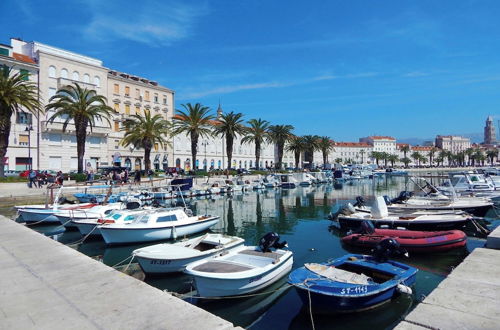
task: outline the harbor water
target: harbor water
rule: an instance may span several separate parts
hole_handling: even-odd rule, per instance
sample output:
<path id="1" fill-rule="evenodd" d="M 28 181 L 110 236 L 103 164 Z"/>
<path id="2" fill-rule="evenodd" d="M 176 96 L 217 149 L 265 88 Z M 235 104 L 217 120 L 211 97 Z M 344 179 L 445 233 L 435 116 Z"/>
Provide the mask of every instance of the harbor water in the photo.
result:
<path id="1" fill-rule="evenodd" d="M 239 326 L 254 329 L 309 329 L 313 322 L 315 329 L 385 329 L 393 327 L 446 277 L 474 248 L 484 246 L 485 238 L 475 237 L 471 227 L 466 249 L 438 254 L 414 255 L 398 260 L 419 269 L 412 296 L 402 295 L 379 307 L 362 313 L 320 315 L 304 307 L 296 291 L 288 286 L 285 278 L 262 291 L 248 297 L 210 300 L 192 298 L 193 282 L 187 275 L 178 274 L 152 278 L 145 277 L 135 260 L 128 266 L 128 258 L 133 250 L 153 243 L 107 247 L 101 239 L 87 239 L 83 242 L 79 242 L 82 238 L 78 231 L 63 231 L 57 226 L 36 226 L 32 229 L 42 232 L 90 257 L 97 259 L 110 266 L 119 264 L 118 269 L 155 287 L 175 293 L 180 297 Z M 384 176 L 380 178 L 349 181 L 342 184 L 324 184 L 292 189 L 267 189 L 262 191 L 194 198 L 186 200 L 195 213 L 219 215 L 222 220 L 210 231 L 243 237 L 248 245 L 256 245 L 261 237 L 269 231 L 277 232 L 294 253 L 294 270 L 307 262 L 322 262 L 353 252 L 363 252 L 341 245 L 342 232 L 326 217 L 333 207 L 349 202 L 353 202 L 357 196 L 362 196 L 370 203 L 376 196 L 387 195 L 394 197 L 402 190 L 414 188 L 406 177 Z M 485 218 L 484 225 L 493 230 L 500 223 L 496 209 L 491 209 Z M 2 208 L 0 214 L 15 217 L 11 208 Z"/>

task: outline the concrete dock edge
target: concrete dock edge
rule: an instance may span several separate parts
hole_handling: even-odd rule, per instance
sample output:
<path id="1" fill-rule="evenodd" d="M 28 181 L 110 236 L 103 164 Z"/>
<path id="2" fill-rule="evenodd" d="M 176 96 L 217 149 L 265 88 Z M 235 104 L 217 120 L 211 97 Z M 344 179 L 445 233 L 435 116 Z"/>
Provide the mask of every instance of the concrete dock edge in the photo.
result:
<path id="1" fill-rule="evenodd" d="M 101 263 L 7 218 L 0 215 L 0 329 L 197 329 L 234 329 L 233 324 L 208 312 Z"/>

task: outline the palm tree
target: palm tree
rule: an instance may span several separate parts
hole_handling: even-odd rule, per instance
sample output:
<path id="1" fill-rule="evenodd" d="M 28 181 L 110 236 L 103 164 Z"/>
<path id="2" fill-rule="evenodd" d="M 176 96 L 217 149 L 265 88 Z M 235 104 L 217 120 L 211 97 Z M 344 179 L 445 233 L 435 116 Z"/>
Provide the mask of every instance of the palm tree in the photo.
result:
<path id="1" fill-rule="evenodd" d="M 214 126 L 213 131 L 214 135 L 225 137 L 226 141 L 226 148 L 228 160 L 228 171 L 231 167 L 231 162 L 232 158 L 233 148 L 234 139 L 239 135 L 244 135 L 247 129 L 244 125 L 243 114 L 241 113 L 234 113 L 232 111 L 226 114 L 222 114 L 219 119 L 218 117 L 218 122 Z"/>
<path id="2" fill-rule="evenodd" d="M 269 126 L 269 122 L 265 120 L 260 119 L 252 119 L 247 122 L 250 126 L 247 130 L 246 134 L 241 141 L 243 143 L 255 143 L 255 157 L 256 159 L 255 166 L 258 170 L 260 167 L 260 162 L 261 146 L 265 141 L 268 135 L 267 131 Z"/>
<path id="3" fill-rule="evenodd" d="M 399 157 L 398 156 L 394 154 L 390 154 L 387 158 L 387 160 L 391 162 L 391 166 L 394 167 L 395 161 L 396 163 L 399 159 Z"/>
<path id="4" fill-rule="evenodd" d="M 276 169 L 281 169 L 285 143 L 289 141 L 293 137 L 292 130 L 295 128 L 291 125 L 270 125 L 268 131 L 268 137 L 269 141 L 275 144 L 277 148 L 277 161 L 275 165 Z"/>
<path id="5" fill-rule="evenodd" d="M 302 137 L 304 145 L 305 150 L 304 151 L 304 157 L 306 164 L 309 164 L 308 167 L 311 168 L 314 160 L 314 151 L 318 150 L 319 146 L 319 136 L 315 135 L 306 135 Z"/>
<path id="6" fill-rule="evenodd" d="M 375 159 L 376 161 L 377 166 L 379 165 L 379 161 L 383 158 L 382 152 L 373 151 L 372 153 L 371 151 L 371 158 Z"/>
<path id="7" fill-rule="evenodd" d="M 429 158 L 429 162 L 432 167 L 433 159 L 435 154 L 439 149 L 435 147 L 433 147 L 429 150 L 428 154 Z"/>
<path id="8" fill-rule="evenodd" d="M 408 165 L 411 161 L 412 160 L 407 157 L 405 157 L 399 160 L 406 166 L 404 167 L 408 167 Z"/>
<path id="9" fill-rule="evenodd" d="M 449 152 L 446 150 L 441 150 L 439 153 L 439 158 L 443 164 L 442 164 L 444 167 L 444 161 L 446 157 L 447 159 Z"/>
<path id="10" fill-rule="evenodd" d="M 169 134 L 169 122 L 160 115 L 158 114 L 152 117 L 151 116 L 150 112 L 145 112 L 145 116 L 133 115 L 128 119 L 125 120 L 122 130 L 126 132 L 121 142 L 122 145 L 126 147 L 132 145 L 136 148 L 144 148 L 144 163 L 146 172 L 151 168 L 151 163 L 150 158 L 151 150 L 155 144 L 159 144 L 163 148 L 164 146 L 169 144 L 167 138 Z"/>
<path id="11" fill-rule="evenodd" d="M 367 152 L 363 149 L 360 150 L 361 158 L 361 162 L 363 165 L 364 161 L 364 154 Z"/>
<path id="12" fill-rule="evenodd" d="M 415 161 L 417 164 L 417 166 L 420 166 L 420 162 L 423 156 L 417 151 L 416 151 L 412 153 L 411 156 Z"/>
<path id="13" fill-rule="evenodd" d="M 498 149 L 490 149 L 492 150 L 488 150 L 486 153 L 487 158 L 490 160 L 490 165 L 493 166 L 494 158 L 498 158 Z"/>
<path id="14" fill-rule="evenodd" d="M 465 154 L 467 155 L 468 160 L 468 164 L 470 167 L 473 163 L 473 158 L 475 151 L 473 148 L 469 148 L 465 150 Z"/>
<path id="15" fill-rule="evenodd" d="M 49 123 L 53 123 L 55 119 L 60 118 L 64 120 L 62 128 L 64 133 L 72 120 L 74 122 L 77 146 L 78 168 L 78 173 L 83 173 L 83 163 L 85 151 L 85 146 L 87 135 L 87 128 L 93 129 L 100 120 L 105 119 L 111 127 L 110 117 L 113 109 L 106 104 L 107 100 L 103 95 L 98 95 L 96 91 L 81 87 L 77 82 L 72 85 L 66 86 L 59 89 L 56 94 L 49 99 L 49 103 L 46 107 L 46 111 L 55 110 L 55 112 L 48 120 Z"/>
<path id="16" fill-rule="evenodd" d="M 478 165 L 479 164 L 484 166 L 484 162 L 486 159 L 486 155 L 480 149 L 476 149 L 475 156 L 474 154 L 474 159 L 478 161 Z"/>
<path id="17" fill-rule="evenodd" d="M 300 158 L 301 154 L 305 150 L 303 141 L 302 137 L 297 136 L 293 136 L 289 141 L 286 148 L 287 150 L 294 153 L 295 163 L 295 169 L 298 169 L 299 167 Z"/>
<path id="18" fill-rule="evenodd" d="M 177 110 L 177 114 L 173 117 L 173 129 L 172 134 L 177 135 L 184 133 L 188 136 L 190 136 L 191 142 L 192 168 L 196 168 L 196 161 L 198 141 L 200 137 L 206 137 L 211 135 L 211 121 L 214 117 L 209 114 L 210 108 L 197 103 L 194 105 L 189 103 L 180 105 L 185 109 L 185 111 Z"/>
<path id="19" fill-rule="evenodd" d="M 403 152 L 404 156 L 403 158 L 406 159 L 404 158 L 408 159 L 407 156 L 407 154 L 410 150 L 410 146 L 407 144 L 404 145 L 399 149 Z M 408 165 L 408 163 L 406 163 L 405 166 L 406 168 Z"/>
<path id="20" fill-rule="evenodd" d="M 334 149 L 334 145 L 332 140 L 328 136 L 324 136 L 319 138 L 318 145 L 318 149 L 322 152 L 323 160 L 323 167 L 325 167 L 328 161 L 328 153 Z"/>
<path id="21" fill-rule="evenodd" d="M 12 69 L 5 66 L 0 66 L 0 177 L 4 177 L 4 172 L 5 156 L 7 152 L 11 125 L 11 117 L 15 112 L 28 111 L 36 116 L 38 111 L 42 111 L 37 94 L 37 84 L 28 80 L 28 73 L 18 73 L 12 74 Z"/>
<path id="22" fill-rule="evenodd" d="M 386 152 L 381 152 L 380 156 L 383 161 L 384 159 L 384 166 L 387 167 L 387 163 L 390 155 Z"/>

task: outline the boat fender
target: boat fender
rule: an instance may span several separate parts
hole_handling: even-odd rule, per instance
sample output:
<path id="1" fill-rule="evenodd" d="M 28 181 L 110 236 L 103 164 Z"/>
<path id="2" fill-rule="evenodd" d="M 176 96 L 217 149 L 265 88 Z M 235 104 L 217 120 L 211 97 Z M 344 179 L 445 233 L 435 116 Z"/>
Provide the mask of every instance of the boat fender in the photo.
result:
<path id="1" fill-rule="evenodd" d="M 396 288 L 398 292 L 402 294 L 406 294 L 410 295 L 412 294 L 412 290 L 411 288 L 407 286 L 402 284 L 398 284 Z"/>
<path id="2" fill-rule="evenodd" d="M 172 228 L 172 237 L 174 240 L 177 239 L 177 234 L 175 226 L 173 227 Z"/>

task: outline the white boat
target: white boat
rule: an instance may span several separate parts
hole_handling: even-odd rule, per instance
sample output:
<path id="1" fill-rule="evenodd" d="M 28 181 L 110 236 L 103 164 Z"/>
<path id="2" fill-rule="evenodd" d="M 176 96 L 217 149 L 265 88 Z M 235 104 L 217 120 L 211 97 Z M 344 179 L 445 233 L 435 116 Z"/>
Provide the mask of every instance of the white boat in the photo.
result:
<path id="1" fill-rule="evenodd" d="M 200 260 L 223 254 L 244 244 L 244 240 L 238 237 L 207 233 L 203 236 L 194 238 L 171 244 L 165 243 L 149 246 L 134 250 L 132 254 L 138 261 L 141 268 L 145 274 L 159 274 L 183 271 L 189 263 Z"/>
<path id="2" fill-rule="evenodd" d="M 60 222 L 56 215 L 57 214 L 63 212 L 71 211 L 79 209 L 88 209 L 93 207 L 97 205 L 92 203 L 83 203 L 81 204 L 68 204 L 66 205 L 54 204 L 49 208 L 42 207 L 41 205 L 37 205 L 33 207 L 25 206 L 27 207 L 18 207 L 18 213 L 19 219 L 27 223 L 41 222 L 46 223 L 54 223 L 59 224 Z"/>
<path id="3" fill-rule="evenodd" d="M 254 180 L 251 182 L 249 182 L 253 190 L 258 190 L 265 189 L 266 187 L 265 183 L 259 174 L 259 178 Z"/>
<path id="4" fill-rule="evenodd" d="M 99 226 L 102 236 L 107 244 L 122 244 L 138 242 L 144 242 L 171 239 L 175 239 L 179 236 L 191 235 L 208 229 L 219 221 L 219 217 L 210 215 L 194 216 L 191 215 L 191 210 L 186 210 L 182 207 L 176 208 L 163 208 L 150 211 L 142 215 L 137 219 L 130 223 L 126 224 L 111 224 L 104 226 Z"/>
<path id="5" fill-rule="evenodd" d="M 115 210 L 125 209 L 128 205 L 125 203 L 120 202 L 116 203 L 111 203 L 103 205 L 97 205 L 90 208 L 84 209 L 79 208 L 75 209 L 63 210 L 55 214 L 56 218 L 58 219 L 61 224 L 68 228 L 76 226 L 72 222 L 72 220 L 96 220 L 104 217 L 109 214 Z"/>
<path id="6" fill-rule="evenodd" d="M 232 296 L 248 294 L 262 289 L 277 281 L 284 276 L 292 269 L 293 261 L 293 253 L 287 250 L 277 249 L 272 252 L 257 246 L 243 246 L 233 250 L 222 256 L 207 260 L 203 260 L 189 264 L 186 268 L 184 272 L 188 274 L 194 278 L 195 286 L 200 297 L 215 297 Z"/>
<path id="7" fill-rule="evenodd" d="M 273 175 L 267 175 L 263 180 L 264 184 L 266 188 L 274 188 L 279 187 L 280 183 L 279 178 Z"/>
<path id="8" fill-rule="evenodd" d="M 277 176 L 279 178 L 280 186 L 281 188 L 290 189 L 296 188 L 299 183 L 294 177 L 293 174 L 276 174 L 276 178 Z"/>
<path id="9" fill-rule="evenodd" d="M 109 214 L 101 218 L 79 219 L 71 220 L 72 225 L 76 227 L 82 235 L 97 236 L 101 236 L 100 229 L 96 226 L 104 226 L 115 223 L 129 223 L 133 221 L 143 214 L 149 210 L 146 209 L 139 209 L 135 210 L 114 210 Z"/>

